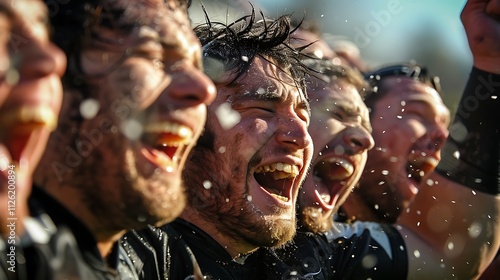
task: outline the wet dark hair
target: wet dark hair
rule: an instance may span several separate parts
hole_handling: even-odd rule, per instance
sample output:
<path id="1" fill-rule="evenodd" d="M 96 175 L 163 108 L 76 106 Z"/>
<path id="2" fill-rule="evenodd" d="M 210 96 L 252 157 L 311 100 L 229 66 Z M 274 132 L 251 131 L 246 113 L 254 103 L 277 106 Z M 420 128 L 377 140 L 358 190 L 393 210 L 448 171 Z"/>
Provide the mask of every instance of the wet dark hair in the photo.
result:
<path id="1" fill-rule="evenodd" d="M 80 54 L 86 43 L 91 42 L 102 42 L 105 44 L 115 44 L 118 42 L 110 42 L 103 38 L 97 28 L 106 28 L 115 30 L 126 34 L 132 31 L 133 27 L 137 26 L 141 24 L 141 20 L 140 16 L 132 17 L 126 17 L 126 13 L 134 8 L 134 2 L 128 3 L 124 0 L 123 5 L 117 5 L 115 0 L 89 0 L 67 1 L 63 3 L 48 0 L 44 0 L 49 12 L 50 25 L 52 29 L 51 41 L 63 50 L 68 59 L 68 68 L 62 82 L 67 86 L 81 88 L 82 82 L 80 77 L 84 76 L 80 64 Z M 187 10 L 191 1 L 181 0 L 176 0 L 180 8 Z M 136 9 L 140 15 L 140 6 L 138 5 Z M 147 4 L 149 0 L 144 0 L 143 3 Z"/>
<path id="2" fill-rule="evenodd" d="M 364 98 L 367 92 L 371 92 L 371 88 L 368 82 L 364 79 L 363 74 L 356 69 L 348 66 L 339 65 L 334 63 L 331 59 L 321 59 L 313 57 L 309 57 L 302 60 L 304 64 L 315 72 L 314 76 L 318 80 L 309 79 L 308 83 L 319 83 L 318 86 L 321 86 L 321 83 L 329 83 L 333 80 L 342 80 L 348 83 L 353 85 L 359 93 L 362 98 Z"/>
<path id="3" fill-rule="evenodd" d="M 229 71 L 233 72 L 235 76 L 228 84 L 232 83 L 245 74 L 255 58 L 258 56 L 275 65 L 284 72 L 289 74 L 294 81 L 296 86 L 304 93 L 304 97 L 307 101 L 305 77 L 311 70 L 302 63 L 300 49 L 293 48 L 290 44 L 290 34 L 296 30 L 291 28 L 290 15 L 284 15 L 276 19 L 268 19 L 260 12 L 262 19 L 257 21 L 253 6 L 251 14 L 238 19 L 231 23 L 211 22 L 205 10 L 206 23 L 196 26 L 194 30 L 203 47 L 203 61 L 206 74 L 216 82 L 220 82 L 219 76 Z"/>
<path id="4" fill-rule="evenodd" d="M 376 102 L 391 89 L 386 86 L 385 82 L 387 78 L 404 77 L 416 80 L 433 88 L 441 95 L 440 79 L 436 76 L 431 76 L 428 74 L 428 70 L 425 66 L 414 62 L 406 63 L 387 65 L 374 69 L 364 74 L 366 80 L 370 86 L 370 90 L 366 92 L 364 99 L 365 103 L 372 114 Z"/>

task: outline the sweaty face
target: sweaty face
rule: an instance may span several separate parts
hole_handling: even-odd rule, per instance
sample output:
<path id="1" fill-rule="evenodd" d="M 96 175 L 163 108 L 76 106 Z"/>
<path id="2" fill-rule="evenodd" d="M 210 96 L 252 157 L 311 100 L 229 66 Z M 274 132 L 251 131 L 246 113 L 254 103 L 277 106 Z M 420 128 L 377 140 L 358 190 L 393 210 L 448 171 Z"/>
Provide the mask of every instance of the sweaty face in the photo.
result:
<path id="1" fill-rule="evenodd" d="M 295 210 L 296 198 L 300 184 L 305 176 L 312 152 L 312 144 L 307 129 L 309 118 L 308 105 L 292 81 L 273 65 L 261 58 L 257 57 L 247 73 L 231 85 L 219 84 L 216 101 L 210 106 L 207 126 L 202 143 L 198 143 L 187 166 L 185 180 L 193 199 L 190 199 L 191 207 L 195 207 L 203 218 L 216 226 L 217 230 L 237 243 L 250 248 L 279 245 L 291 239 L 295 232 Z"/>
<path id="2" fill-rule="evenodd" d="M 326 230 L 332 221 L 332 216 L 359 180 L 367 159 L 367 151 L 373 147 L 373 140 L 370 133 L 371 127 L 369 121 L 368 110 L 355 87 L 345 81 L 339 80 L 327 84 L 321 83 L 311 88 L 308 93 L 311 101 L 311 108 L 312 114 L 309 129 L 314 145 L 314 153 L 312 161 L 312 167 L 299 194 L 300 223 L 308 229 L 315 232 Z"/>
<path id="3" fill-rule="evenodd" d="M 423 184 L 440 159 L 440 150 L 444 141 L 448 134 L 447 127 L 449 123 L 449 111 L 443 103 L 438 93 L 431 87 L 420 82 L 407 78 L 387 78 L 384 85 L 390 89 L 376 104 L 371 116 L 375 146 L 369 153 L 367 165 L 361 181 L 360 188 L 356 190 L 357 194 L 362 196 L 370 208 L 380 213 L 380 217 L 387 216 L 395 219 L 402 210 L 406 208 L 418 191 L 419 185 Z"/>
<path id="4" fill-rule="evenodd" d="M 95 217 L 102 217 L 107 226 L 118 229 L 137 227 L 169 221 L 178 216 L 185 203 L 185 197 L 181 183 L 181 173 L 187 156 L 200 134 L 206 118 L 206 105 L 212 101 L 215 95 L 215 87 L 201 71 L 201 48 L 190 27 L 186 11 L 178 7 L 177 1 L 139 1 L 130 6 L 127 1 L 113 1 L 107 8 L 124 9 L 123 16 L 119 19 L 135 26 L 127 31 L 102 27 L 95 28 L 99 39 L 88 41 L 81 54 L 81 65 L 89 88 L 87 98 L 78 103 L 82 119 L 76 139 L 72 139 L 71 148 L 67 147 L 63 162 L 52 162 L 51 168 L 58 178 L 70 185 L 77 185 L 85 200 Z"/>
<path id="5" fill-rule="evenodd" d="M 62 93 L 61 78 L 66 66 L 65 55 L 49 41 L 45 5 L 39 0 L 20 0 L 18 1 L 0 1 L 0 5 L 9 10 L 12 16 L 8 18 L 4 15 L 0 16 L 0 112 L 0 165 L 4 166 L 7 161 L 18 168 L 19 185 L 29 184 L 26 180 L 30 177 L 44 150 L 51 131 L 55 128 L 62 101 Z"/>

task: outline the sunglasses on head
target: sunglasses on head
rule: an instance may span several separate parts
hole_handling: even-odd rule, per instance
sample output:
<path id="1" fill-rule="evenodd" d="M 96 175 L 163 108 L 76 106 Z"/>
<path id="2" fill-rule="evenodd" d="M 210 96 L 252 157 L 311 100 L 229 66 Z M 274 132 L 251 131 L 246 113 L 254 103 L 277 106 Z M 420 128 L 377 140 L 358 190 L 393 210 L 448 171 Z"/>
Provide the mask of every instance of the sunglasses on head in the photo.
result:
<path id="1" fill-rule="evenodd" d="M 441 95 L 441 88 L 440 81 L 439 77 L 435 76 L 430 76 L 426 67 L 416 64 L 400 64 L 394 65 L 386 66 L 370 72 L 364 74 L 365 79 L 369 82 L 369 84 L 375 87 L 382 79 L 390 77 L 406 77 L 414 79 L 426 84 L 430 84 Z"/>

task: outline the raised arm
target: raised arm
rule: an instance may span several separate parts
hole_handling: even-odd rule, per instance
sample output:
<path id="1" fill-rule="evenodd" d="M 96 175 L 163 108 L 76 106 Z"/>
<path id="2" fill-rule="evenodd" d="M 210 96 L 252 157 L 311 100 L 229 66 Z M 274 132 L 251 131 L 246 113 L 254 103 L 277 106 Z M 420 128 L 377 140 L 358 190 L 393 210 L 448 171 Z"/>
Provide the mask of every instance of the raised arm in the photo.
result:
<path id="1" fill-rule="evenodd" d="M 470 279 L 475 277 L 484 270 L 497 252 L 500 241 L 500 235 L 497 234 L 500 228 L 499 164 L 500 128 L 500 101 L 497 97 L 500 92 L 500 25 L 498 19 L 500 12 L 500 1 L 469 0 L 464 7 L 461 17 L 474 59 L 474 66 L 450 129 L 450 135 L 442 151 L 442 160 L 431 178 L 420 190 L 408 212 L 402 215 L 398 221 L 407 246 L 409 261 L 409 279 Z"/>

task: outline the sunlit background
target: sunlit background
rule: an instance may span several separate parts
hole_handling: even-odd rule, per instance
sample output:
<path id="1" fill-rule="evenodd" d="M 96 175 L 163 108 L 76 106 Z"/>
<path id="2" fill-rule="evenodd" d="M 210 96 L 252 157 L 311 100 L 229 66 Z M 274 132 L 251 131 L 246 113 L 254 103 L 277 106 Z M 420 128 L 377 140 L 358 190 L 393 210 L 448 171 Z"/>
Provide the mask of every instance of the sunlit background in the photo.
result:
<path id="1" fill-rule="evenodd" d="M 294 18 L 302 18 L 315 21 L 325 38 L 342 38 L 352 41 L 359 47 L 362 56 L 369 66 L 374 67 L 390 63 L 404 62 L 413 60 L 428 66 L 430 73 L 440 77 L 443 90 L 443 99 L 450 109 L 454 110 L 464 86 L 472 64 L 472 60 L 463 28 L 460 21 L 460 13 L 466 0 L 306 0 L 256 0 L 252 1 L 238 0 L 193 0 L 190 12 L 193 25 L 204 22 L 204 15 L 201 10 L 201 4 L 205 5 L 210 19 L 226 22 L 230 22 L 248 13 L 251 8 L 250 3 L 254 5 L 257 11 L 262 10 L 266 16 L 275 18 L 283 14 L 293 14 Z"/>

